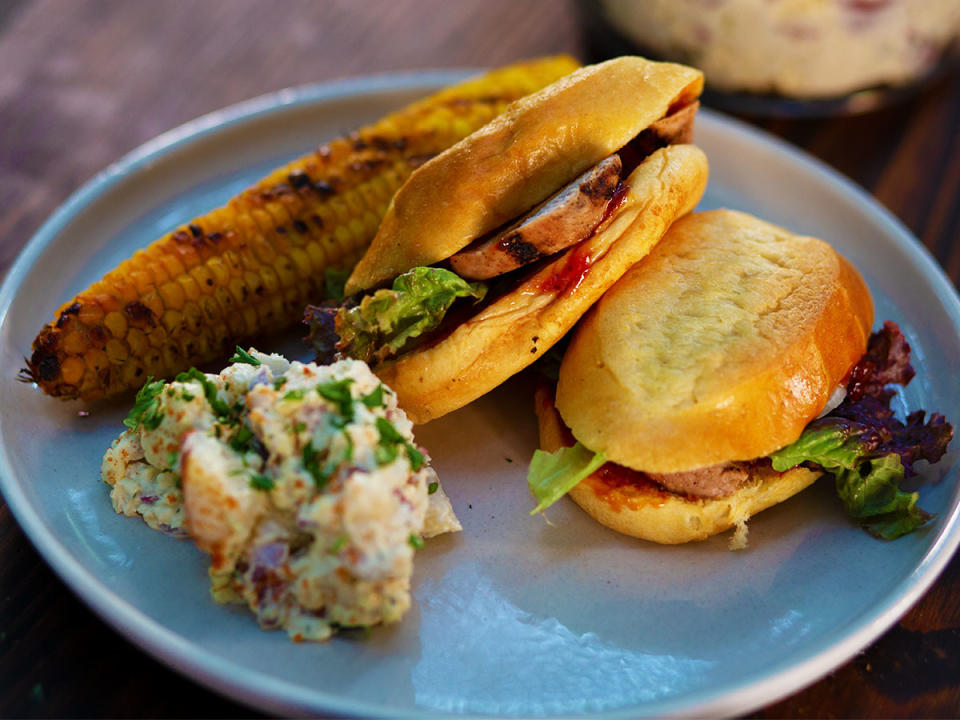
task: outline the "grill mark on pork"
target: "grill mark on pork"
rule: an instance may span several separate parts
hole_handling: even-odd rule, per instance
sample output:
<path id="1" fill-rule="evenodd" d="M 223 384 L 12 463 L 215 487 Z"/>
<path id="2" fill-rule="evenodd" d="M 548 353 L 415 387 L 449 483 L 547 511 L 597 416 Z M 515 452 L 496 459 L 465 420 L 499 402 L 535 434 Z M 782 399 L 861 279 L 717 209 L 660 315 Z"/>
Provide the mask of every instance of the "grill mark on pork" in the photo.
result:
<path id="1" fill-rule="evenodd" d="M 659 149 L 674 144 L 683 144 L 692 142 L 695 116 L 700 102 L 695 101 L 677 108 L 670 114 L 652 124 L 640 133 L 623 148 L 619 152 L 623 161 L 624 175 L 628 174 L 648 156 Z"/>
<path id="2" fill-rule="evenodd" d="M 545 256 L 556 253 L 578 243 L 590 235 L 603 219 L 607 205 L 614 194 L 619 183 L 622 164 L 618 155 L 611 155 L 581 175 L 547 200 L 504 229 L 477 241 L 450 258 L 451 267 L 462 277 L 475 280 L 488 279 L 511 271 Z"/>
<path id="3" fill-rule="evenodd" d="M 542 255 L 535 246 L 528 242 L 524 241 L 522 234 L 517 233 L 507 237 L 502 240 L 503 248 L 521 265 L 529 264 Z"/>

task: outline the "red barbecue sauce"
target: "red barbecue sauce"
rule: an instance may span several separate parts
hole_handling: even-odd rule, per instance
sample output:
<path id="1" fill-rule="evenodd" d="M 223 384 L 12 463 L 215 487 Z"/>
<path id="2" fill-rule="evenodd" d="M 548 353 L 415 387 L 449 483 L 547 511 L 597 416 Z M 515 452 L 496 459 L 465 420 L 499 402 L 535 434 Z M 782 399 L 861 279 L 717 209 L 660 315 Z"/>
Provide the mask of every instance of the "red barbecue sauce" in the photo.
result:
<path id="1" fill-rule="evenodd" d="M 568 253 L 566 262 L 551 275 L 537 282 L 537 290 L 560 294 L 576 291 L 588 273 L 593 261 L 586 243 L 609 219 L 623 202 L 629 189 L 628 185 L 621 183 L 614 192 L 607 205 L 603 217 L 596 227 L 575 249 Z"/>

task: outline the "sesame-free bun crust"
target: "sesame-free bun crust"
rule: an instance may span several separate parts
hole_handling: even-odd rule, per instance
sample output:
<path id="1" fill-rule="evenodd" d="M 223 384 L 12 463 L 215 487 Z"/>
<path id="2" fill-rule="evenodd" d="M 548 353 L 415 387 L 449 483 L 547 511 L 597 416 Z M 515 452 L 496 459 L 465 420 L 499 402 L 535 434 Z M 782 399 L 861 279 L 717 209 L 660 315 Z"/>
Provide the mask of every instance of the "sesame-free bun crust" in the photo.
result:
<path id="1" fill-rule="evenodd" d="M 630 475 L 608 465 L 584 479 L 568 493 L 581 508 L 600 523 L 620 533 L 663 544 L 677 544 L 702 540 L 737 526 L 743 526 L 748 518 L 789 498 L 812 484 L 822 473 L 802 468 L 795 468 L 781 474 L 769 469 L 758 471 L 737 491 L 728 497 L 713 499 L 688 497 L 667 491 L 648 481 L 631 482 Z M 573 444 L 574 440 L 555 408 L 552 391 L 542 386 L 535 394 L 535 406 L 538 419 L 541 449 L 552 452 L 561 447 Z M 742 547 L 745 537 L 736 545 L 730 547 Z"/>
<path id="2" fill-rule="evenodd" d="M 637 57 L 626 56 L 582 68 L 542 90 L 513 103 L 502 115 L 417 169 L 395 195 L 369 248 L 354 269 L 345 289 L 348 294 L 367 289 L 417 266 L 426 266 L 444 260 L 481 236 L 536 205 L 579 174 L 617 150 L 651 124 L 664 117 L 673 106 L 691 102 L 699 96 L 704 81 L 701 72 L 683 65 L 653 62 Z"/>
<path id="3" fill-rule="evenodd" d="M 677 221 L 653 251 L 621 278 L 582 321 L 561 364 L 556 407 L 576 438 L 592 450 L 605 452 L 609 460 L 642 472 L 671 473 L 764 456 L 794 441 L 825 406 L 829 396 L 863 354 L 874 315 L 867 287 L 856 270 L 824 241 L 800 236 L 740 212 L 721 210 L 692 215 Z"/>
<path id="4" fill-rule="evenodd" d="M 625 181 L 628 189 L 620 205 L 592 236 L 557 257 L 516 287 L 458 326 L 442 342 L 409 352 L 375 370 L 380 379 L 397 393 L 398 402 L 414 423 L 421 424 L 470 403 L 536 360 L 577 322 L 590 306 L 657 243 L 674 220 L 693 209 L 703 193 L 707 178 L 707 162 L 704 153 L 693 145 L 676 145 L 658 150 L 637 167 Z"/>

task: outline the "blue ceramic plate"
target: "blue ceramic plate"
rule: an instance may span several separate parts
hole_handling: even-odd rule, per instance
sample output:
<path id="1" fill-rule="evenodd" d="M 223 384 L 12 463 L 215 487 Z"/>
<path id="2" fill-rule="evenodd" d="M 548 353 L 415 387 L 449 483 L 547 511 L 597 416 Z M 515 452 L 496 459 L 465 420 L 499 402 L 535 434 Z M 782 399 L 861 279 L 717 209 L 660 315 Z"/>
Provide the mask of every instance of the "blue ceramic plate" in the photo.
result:
<path id="1" fill-rule="evenodd" d="M 433 539 L 417 557 L 414 606 L 401 624 L 374 630 L 368 639 L 341 637 L 323 645 L 292 644 L 283 633 L 261 631 L 245 612 L 215 605 L 208 596 L 205 556 L 190 544 L 149 531 L 141 522 L 115 515 L 98 476 L 101 456 L 120 429 L 129 401 L 91 407 L 54 401 L 13 380 L 34 335 L 55 309 L 128 255 L 179 223 L 216 206 L 281 162 L 461 76 L 451 72 L 376 77 L 280 92 L 207 116 L 144 145 L 85 185 L 41 228 L 15 264 L 0 291 L 0 352 L 7 379 L 0 384 L 0 487 L 13 512 L 38 549 L 71 588 L 124 636 L 170 666 L 236 699 L 275 713 L 354 713 L 396 716 L 437 713 L 508 715 L 709 715 L 742 713 L 785 696 L 843 663 L 894 623 L 928 588 L 960 542 L 956 452 L 924 473 L 920 504 L 938 516 L 929 528 L 890 544 L 872 539 L 846 518 L 825 482 L 751 520 L 749 550 L 729 553 L 724 537 L 684 547 L 660 547 L 616 535 L 590 520 L 568 500 L 550 511 L 551 525 L 530 516 L 524 470 L 537 438 L 529 389 L 518 379 L 471 406 L 419 430 L 465 527 L 461 535 Z M 732 206 L 830 241 L 865 274 L 876 299 L 878 318 L 898 321 L 913 345 L 918 377 L 899 400 L 899 409 L 924 407 L 960 421 L 956 360 L 960 355 L 960 303 L 948 280 L 914 238 L 876 202 L 832 171 L 778 141 L 717 115 L 703 112 L 696 137 L 710 158 L 712 178 L 702 207 Z"/>

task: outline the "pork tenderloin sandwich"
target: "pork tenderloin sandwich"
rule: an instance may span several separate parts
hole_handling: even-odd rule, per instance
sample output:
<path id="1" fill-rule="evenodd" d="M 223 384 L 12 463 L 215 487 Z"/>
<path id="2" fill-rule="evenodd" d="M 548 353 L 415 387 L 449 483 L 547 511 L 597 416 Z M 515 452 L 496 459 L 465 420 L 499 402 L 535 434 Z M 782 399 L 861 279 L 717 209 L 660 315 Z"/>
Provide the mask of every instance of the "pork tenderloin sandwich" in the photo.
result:
<path id="1" fill-rule="evenodd" d="M 536 360 L 572 327 L 590 306 L 630 267 L 652 248 L 675 219 L 691 211 L 703 194 L 708 170 L 705 155 L 689 143 L 703 76 L 692 67 L 623 57 L 583 68 L 509 107 L 501 116 L 415 171 L 394 196 L 373 242 L 346 282 L 347 301 L 340 307 L 309 307 L 306 318 L 319 354 L 362 359 L 397 393 L 399 404 L 416 424 L 423 423 L 468 404 Z"/>
<path id="2" fill-rule="evenodd" d="M 882 537 L 895 537 L 922 525 L 930 517 L 916 506 L 917 495 L 899 491 L 899 481 L 917 459 L 939 460 L 953 432 L 940 415 L 923 424 L 923 410 L 901 423 L 892 416 L 888 383 L 909 381 L 908 345 L 892 322 L 871 338 L 873 306 L 866 284 L 852 265 L 823 241 L 798 235 L 739 212 L 720 210 L 691 215 L 676 222 L 659 244 L 610 289 L 578 325 L 561 363 L 555 399 L 551 388 L 539 389 L 536 400 L 542 449 L 531 464 L 529 483 L 541 510 L 566 492 L 596 520 L 622 533 L 665 544 L 701 540 L 737 525 L 734 546 L 745 544 L 747 518 L 802 491 L 826 471 L 834 475 L 841 498 L 868 529 Z"/>

